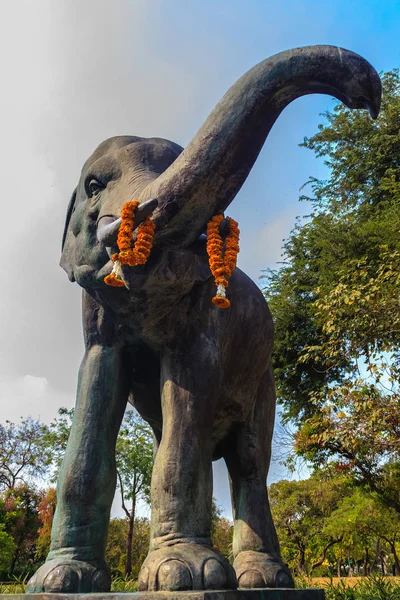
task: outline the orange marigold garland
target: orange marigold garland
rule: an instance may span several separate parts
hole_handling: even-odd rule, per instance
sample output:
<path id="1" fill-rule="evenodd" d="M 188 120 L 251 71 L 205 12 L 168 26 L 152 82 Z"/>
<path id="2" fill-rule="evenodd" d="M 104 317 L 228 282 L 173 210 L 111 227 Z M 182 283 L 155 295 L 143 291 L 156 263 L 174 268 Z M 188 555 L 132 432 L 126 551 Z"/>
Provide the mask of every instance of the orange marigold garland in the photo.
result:
<path id="1" fill-rule="evenodd" d="M 134 227 L 134 221 L 136 210 L 140 203 L 137 201 L 131 201 L 124 204 L 121 213 L 122 222 L 119 231 L 117 241 L 119 252 L 112 255 L 112 259 L 114 263 L 112 272 L 104 278 L 104 282 L 108 285 L 115 287 L 124 287 L 125 283 L 122 279 L 122 274 L 121 265 L 127 265 L 132 267 L 146 263 L 151 252 L 155 228 L 155 224 L 149 216 L 139 225 L 137 238 L 132 248 L 131 245 L 132 238 Z"/>
<path id="2" fill-rule="evenodd" d="M 236 266 L 237 259 L 237 255 L 239 251 L 239 232 L 238 223 L 230 217 L 227 217 L 230 223 L 229 232 L 225 240 L 225 252 L 224 249 L 224 242 L 219 230 L 220 225 L 224 218 L 224 215 L 215 215 L 208 224 L 207 231 L 207 250 L 209 257 L 209 265 L 217 287 L 217 292 L 211 301 L 220 308 L 229 308 L 230 302 L 226 296 L 226 289 L 228 285 L 228 281 L 232 273 Z"/>

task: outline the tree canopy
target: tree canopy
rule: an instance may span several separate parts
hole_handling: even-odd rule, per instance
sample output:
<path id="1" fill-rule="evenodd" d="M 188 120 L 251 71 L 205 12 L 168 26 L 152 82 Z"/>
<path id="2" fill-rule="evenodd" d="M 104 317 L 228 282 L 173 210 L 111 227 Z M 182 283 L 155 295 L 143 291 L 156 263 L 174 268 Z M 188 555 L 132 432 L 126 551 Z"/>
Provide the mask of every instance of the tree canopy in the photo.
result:
<path id="1" fill-rule="evenodd" d="M 19 423 L 13 423 L 7 420 L 4 424 L 0 423 L 0 489 L 9 490 L 28 481 L 33 478 L 41 478 L 47 474 L 52 458 L 51 453 L 45 442 L 46 426 L 38 421 L 29 417 L 26 419 L 21 419 Z"/>

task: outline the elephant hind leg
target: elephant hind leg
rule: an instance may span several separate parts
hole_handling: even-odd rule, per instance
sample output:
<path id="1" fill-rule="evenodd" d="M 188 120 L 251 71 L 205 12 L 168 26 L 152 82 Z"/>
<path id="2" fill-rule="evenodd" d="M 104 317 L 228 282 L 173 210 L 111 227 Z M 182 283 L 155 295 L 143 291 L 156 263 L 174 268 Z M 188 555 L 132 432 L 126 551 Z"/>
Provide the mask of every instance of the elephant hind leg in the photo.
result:
<path id="1" fill-rule="evenodd" d="M 275 414 L 275 389 L 272 366 L 262 379 L 258 391 L 254 410 L 250 420 L 240 425 L 231 435 L 224 448 L 224 457 L 229 471 L 234 519 L 233 554 L 235 558 L 234 566 L 240 588 L 266 587 L 293 587 L 293 581 L 287 567 L 281 562 L 279 544 L 270 509 L 266 484 L 266 479 L 270 463 L 272 438 Z"/>

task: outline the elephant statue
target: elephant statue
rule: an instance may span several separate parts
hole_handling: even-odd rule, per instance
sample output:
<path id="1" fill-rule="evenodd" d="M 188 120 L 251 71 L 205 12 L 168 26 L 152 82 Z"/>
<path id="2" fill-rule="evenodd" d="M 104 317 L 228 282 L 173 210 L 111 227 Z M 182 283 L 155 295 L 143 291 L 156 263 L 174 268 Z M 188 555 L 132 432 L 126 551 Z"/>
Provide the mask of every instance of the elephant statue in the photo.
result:
<path id="1" fill-rule="evenodd" d="M 256 284 L 237 268 L 233 272 L 227 292 L 232 306 L 223 311 L 211 302 L 215 290 L 206 252 L 206 226 L 212 217 L 223 213 L 243 185 L 277 117 L 292 100 L 310 93 L 326 93 L 342 101 L 348 108 L 368 108 L 373 119 L 378 116 L 382 88 L 378 74 L 368 62 L 351 51 L 331 46 L 308 46 L 279 53 L 250 69 L 227 92 L 186 148 L 165 139 L 119 136 L 103 141 L 86 162 L 68 207 L 61 262 L 70 279 L 82 286 L 85 351 L 79 374 L 75 415 L 57 486 L 57 502 L 50 553 L 28 584 L 28 592 L 104 592 L 110 590 L 110 573 L 104 558 L 110 510 L 116 486 L 115 444 L 128 400 L 152 427 L 155 441 L 155 457 L 151 489 L 152 516 L 150 549 L 139 576 L 140 591 L 164 591 L 284 587 L 293 587 L 293 579 L 281 556 L 266 489 L 275 411 L 275 392 L 271 355 L 273 343 L 273 323 L 266 301 Z M 156 227 L 152 252 L 146 265 L 121 266 L 125 287 L 108 287 L 103 280 L 112 270 L 122 205 L 134 199 L 139 201 L 135 226 L 151 214 Z M 212 546 L 210 535 L 212 496 L 212 460 L 225 459 L 230 479 L 234 519 L 233 566 Z"/>

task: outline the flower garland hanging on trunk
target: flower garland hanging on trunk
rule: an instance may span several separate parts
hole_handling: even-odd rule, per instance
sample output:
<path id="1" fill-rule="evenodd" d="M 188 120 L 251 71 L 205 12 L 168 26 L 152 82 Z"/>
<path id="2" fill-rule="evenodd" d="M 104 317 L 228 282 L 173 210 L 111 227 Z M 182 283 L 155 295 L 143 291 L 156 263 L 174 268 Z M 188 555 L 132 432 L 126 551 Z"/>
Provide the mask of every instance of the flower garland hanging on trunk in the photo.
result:
<path id="1" fill-rule="evenodd" d="M 122 277 L 121 265 L 135 266 L 146 263 L 152 248 L 155 228 L 155 224 L 149 216 L 140 224 L 136 242 L 131 246 L 134 227 L 135 212 L 140 203 L 136 201 L 131 201 L 124 204 L 121 214 L 122 222 L 118 233 L 117 244 L 120 251 L 112 255 L 112 260 L 114 264 L 112 272 L 103 279 L 106 284 L 113 287 L 126 287 Z M 231 305 L 226 295 L 226 289 L 228 285 L 228 281 L 236 265 L 239 248 L 239 233 L 238 223 L 228 216 L 229 226 L 229 232 L 224 240 L 220 232 L 220 225 L 224 219 L 224 215 L 215 215 L 207 225 L 207 250 L 209 258 L 209 265 L 217 287 L 217 294 L 212 298 L 212 302 L 220 308 L 227 308 Z"/>
<path id="2" fill-rule="evenodd" d="M 155 224 L 149 216 L 139 225 L 137 239 L 132 248 L 131 244 L 134 227 L 134 221 L 136 209 L 140 205 L 139 201 L 130 201 L 124 204 L 121 214 L 122 223 L 119 229 L 117 241 L 119 252 L 112 255 L 112 259 L 114 263 L 112 272 L 104 278 L 104 282 L 108 285 L 115 287 L 124 287 L 125 283 L 122 279 L 122 274 L 121 265 L 135 266 L 147 263 L 152 247 L 155 228 Z"/>
<path id="3" fill-rule="evenodd" d="M 225 251 L 224 248 L 224 242 L 220 232 L 220 227 L 221 223 L 224 219 L 224 215 L 217 215 L 212 218 L 207 227 L 207 250 L 209 257 L 209 265 L 217 287 L 217 292 L 211 301 L 220 308 L 229 308 L 230 302 L 226 295 L 226 289 L 228 286 L 228 281 L 232 273 L 236 266 L 239 249 L 239 232 L 238 223 L 230 217 L 226 217 L 229 221 L 229 232 L 225 240 Z"/>

